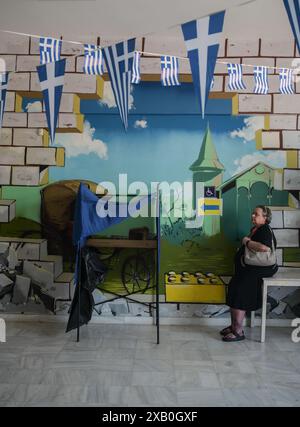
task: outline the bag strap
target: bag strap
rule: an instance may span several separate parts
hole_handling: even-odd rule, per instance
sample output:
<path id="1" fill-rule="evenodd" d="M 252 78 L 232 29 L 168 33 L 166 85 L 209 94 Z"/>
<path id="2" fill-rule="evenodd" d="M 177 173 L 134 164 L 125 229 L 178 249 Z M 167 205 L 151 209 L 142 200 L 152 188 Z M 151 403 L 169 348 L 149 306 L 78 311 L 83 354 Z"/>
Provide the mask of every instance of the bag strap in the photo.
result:
<path id="1" fill-rule="evenodd" d="M 271 227 L 268 225 L 268 227 L 272 235 L 272 249 L 275 253 L 276 250 L 275 245 L 275 238 L 274 233 Z"/>

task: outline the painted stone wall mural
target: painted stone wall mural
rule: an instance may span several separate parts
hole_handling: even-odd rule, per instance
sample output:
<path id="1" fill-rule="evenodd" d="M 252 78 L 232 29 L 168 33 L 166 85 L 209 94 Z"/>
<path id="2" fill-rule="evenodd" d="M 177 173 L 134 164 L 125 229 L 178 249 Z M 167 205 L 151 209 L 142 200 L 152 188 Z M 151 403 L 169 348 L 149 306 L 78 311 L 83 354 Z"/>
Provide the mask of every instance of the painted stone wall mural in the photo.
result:
<path id="1" fill-rule="evenodd" d="M 0 261 L 9 274 L 0 273 L 0 310 L 7 312 L 66 313 L 74 290 L 72 283 L 74 256 L 71 240 L 74 202 L 79 183 L 83 179 L 91 190 L 103 194 L 107 183 L 114 184 L 119 194 L 134 194 L 133 182 L 142 182 L 149 192 L 153 183 L 167 184 L 162 194 L 161 249 L 160 291 L 162 300 L 176 304 L 164 304 L 161 308 L 163 316 L 227 316 L 228 307 L 224 306 L 226 285 L 233 272 L 233 257 L 242 237 L 249 233 L 251 212 L 256 205 L 265 204 L 271 207 L 273 214 L 272 224 L 278 241 L 278 260 L 282 269 L 300 268 L 299 231 L 300 226 L 299 189 L 298 94 L 286 96 L 278 93 L 274 75 L 270 75 L 270 95 L 254 95 L 245 89 L 241 94 L 229 93 L 227 85 L 226 67 L 217 63 L 214 85 L 203 120 L 200 114 L 189 75 L 181 76 L 184 81 L 180 87 L 165 88 L 157 81 L 147 81 L 146 72 L 159 81 L 154 59 L 147 61 L 144 78 L 140 85 L 132 88 L 129 109 L 129 127 L 125 134 L 109 83 L 93 76 L 82 75 L 82 57 L 69 60 L 55 144 L 50 148 L 44 113 L 33 64 L 38 62 L 37 47 L 34 41 L 17 54 L 10 54 L 11 43 L 0 42 L 0 55 L 18 69 L 8 86 L 8 96 L 0 144 L 0 181 L 1 191 L 0 212 Z M 258 57 L 258 42 L 248 43 L 246 47 L 227 40 L 220 52 L 220 59 L 246 61 L 262 61 L 283 66 L 288 59 L 282 58 L 280 49 L 262 42 L 266 58 Z M 300 315 L 300 290 L 282 288 L 269 291 L 269 317 L 293 317 Z M 109 270 L 104 284 L 94 295 L 96 301 L 102 301 L 105 289 L 120 292 L 126 291 L 122 277 L 123 266 L 135 251 L 125 250 L 112 257 L 110 250 L 101 255 L 109 260 Z M 154 218 L 131 218 L 105 232 L 109 236 L 127 237 L 131 228 L 146 228 L 150 236 L 155 234 Z M 120 301 L 103 305 L 100 315 L 150 315 L 142 307 Z M 203 206 L 198 204 L 196 182 L 210 191 L 213 197 L 203 197 Z M 153 281 L 153 263 L 150 252 L 144 254 L 148 269 L 144 282 Z M 211 213 L 195 220 L 194 209 L 203 209 L 204 204 Z M 35 286 L 29 294 L 30 282 L 17 271 L 19 266 Z M 151 293 L 147 291 L 138 296 L 143 300 L 152 299 Z M 253 75 L 244 75 L 245 83 L 249 89 Z M 293 45 L 287 55 L 295 56 Z"/>

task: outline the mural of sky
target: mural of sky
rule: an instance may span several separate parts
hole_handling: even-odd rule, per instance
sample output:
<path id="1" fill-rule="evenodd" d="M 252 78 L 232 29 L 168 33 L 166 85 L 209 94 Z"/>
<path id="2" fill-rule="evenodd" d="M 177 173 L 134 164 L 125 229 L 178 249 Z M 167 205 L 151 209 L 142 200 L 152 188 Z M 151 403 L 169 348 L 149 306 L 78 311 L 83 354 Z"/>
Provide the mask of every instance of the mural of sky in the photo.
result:
<path id="1" fill-rule="evenodd" d="M 197 159 L 205 131 L 209 123 L 214 143 L 220 160 L 225 167 L 224 180 L 260 161 L 275 167 L 283 167 L 285 163 L 284 153 L 276 151 L 260 152 L 255 149 L 255 131 L 263 126 L 263 117 L 243 117 L 231 116 L 231 100 L 209 100 L 205 120 L 201 119 L 192 84 L 183 84 L 179 87 L 169 88 L 162 87 L 159 83 L 146 82 L 133 86 L 130 100 L 129 127 L 125 133 L 115 104 L 110 84 L 105 82 L 104 99 L 100 101 L 81 101 L 81 112 L 85 115 L 84 134 L 56 134 L 56 145 L 66 147 L 66 164 L 64 168 L 51 168 L 50 177 L 51 181 L 66 179 L 88 179 L 96 182 L 107 181 L 118 182 L 119 173 L 128 173 L 128 182 L 141 181 L 148 183 L 155 181 L 192 181 L 192 174 L 188 167 Z M 31 101 L 30 108 L 39 108 Z"/>

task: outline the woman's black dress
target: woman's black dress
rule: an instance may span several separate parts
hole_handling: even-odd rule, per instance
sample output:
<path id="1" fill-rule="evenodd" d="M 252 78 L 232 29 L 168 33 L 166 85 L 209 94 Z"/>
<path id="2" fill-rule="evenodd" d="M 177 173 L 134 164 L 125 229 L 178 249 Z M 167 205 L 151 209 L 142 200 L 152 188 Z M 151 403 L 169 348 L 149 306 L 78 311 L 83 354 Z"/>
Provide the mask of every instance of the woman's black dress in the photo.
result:
<path id="1" fill-rule="evenodd" d="M 265 267 L 242 265 L 241 260 L 244 254 L 244 244 L 238 251 L 235 257 L 235 273 L 228 285 L 227 305 L 233 308 L 248 311 L 253 311 L 262 307 L 262 285 L 264 277 L 272 277 L 278 270 L 278 265 Z M 261 243 L 271 248 L 272 248 L 272 243 L 273 233 L 268 225 L 262 225 L 251 235 L 251 240 Z M 274 239 L 275 249 L 277 243 L 274 235 Z"/>

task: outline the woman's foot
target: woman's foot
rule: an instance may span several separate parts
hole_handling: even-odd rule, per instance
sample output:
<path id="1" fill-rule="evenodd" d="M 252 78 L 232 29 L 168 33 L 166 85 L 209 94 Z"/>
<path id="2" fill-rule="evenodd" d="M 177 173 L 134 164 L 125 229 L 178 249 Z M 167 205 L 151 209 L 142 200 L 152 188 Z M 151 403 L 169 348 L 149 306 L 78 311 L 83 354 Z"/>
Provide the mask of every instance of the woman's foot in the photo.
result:
<path id="1" fill-rule="evenodd" d="M 233 331 L 231 332 L 225 336 L 223 336 L 222 340 L 225 342 L 232 342 L 241 341 L 245 339 L 244 331 L 241 331 L 241 333 L 238 333 Z"/>
<path id="2" fill-rule="evenodd" d="M 221 334 L 219 335 L 225 336 L 229 334 L 231 331 L 232 333 L 232 327 L 230 324 L 230 326 L 223 329 L 219 332 Z"/>

